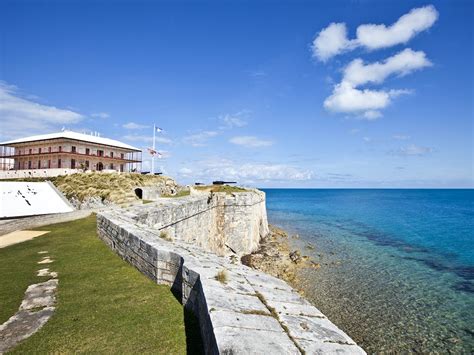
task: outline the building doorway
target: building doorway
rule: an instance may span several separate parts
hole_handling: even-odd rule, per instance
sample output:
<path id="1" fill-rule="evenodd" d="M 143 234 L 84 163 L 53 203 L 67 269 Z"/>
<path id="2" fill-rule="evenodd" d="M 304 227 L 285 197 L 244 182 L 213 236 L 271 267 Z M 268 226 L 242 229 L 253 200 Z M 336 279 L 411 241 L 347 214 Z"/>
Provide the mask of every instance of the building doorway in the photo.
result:
<path id="1" fill-rule="evenodd" d="M 101 162 L 100 161 L 97 165 L 97 171 L 102 171 L 104 167 L 103 168 L 103 163 Z"/>

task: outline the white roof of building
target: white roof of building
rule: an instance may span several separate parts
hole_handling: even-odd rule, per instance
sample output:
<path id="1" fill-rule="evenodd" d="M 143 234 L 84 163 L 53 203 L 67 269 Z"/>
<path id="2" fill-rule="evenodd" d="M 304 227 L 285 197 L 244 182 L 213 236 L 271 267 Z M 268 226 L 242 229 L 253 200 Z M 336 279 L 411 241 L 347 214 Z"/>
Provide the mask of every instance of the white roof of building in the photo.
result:
<path id="1" fill-rule="evenodd" d="M 107 138 L 91 135 L 70 131 L 63 131 L 61 132 L 32 136 L 4 142 L 1 142 L 0 145 L 6 146 L 15 144 L 22 143 L 45 140 L 58 139 L 67 139 L 76 140 L 99 144 L 117 147 L 131 150 L 142 151 L 137 148 L 119 141 Z"/>

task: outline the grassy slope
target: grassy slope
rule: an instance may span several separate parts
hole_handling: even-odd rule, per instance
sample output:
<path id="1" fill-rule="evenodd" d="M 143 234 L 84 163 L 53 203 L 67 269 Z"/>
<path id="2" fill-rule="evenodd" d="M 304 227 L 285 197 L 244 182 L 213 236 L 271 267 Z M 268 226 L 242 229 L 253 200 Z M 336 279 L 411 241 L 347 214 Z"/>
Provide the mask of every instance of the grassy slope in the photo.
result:
<path id="1" fill-rule="evenodd" d="M 40 268 L 36 263 L 41 257 L 36 253 L 41 250 L 47 250 L 55 262 L 49 266 L 51 270 L 59 272 L 58 304 L 55 314 L 40 331 L 19 345 L 14 351 L 20 353 L 69 353 L 73 352 L 126 353 L 185 353 L 187 344 L 194 351 L 193 343 L 196 339 L 196 325 L 185 328 L 185 317 L 189 322 L 189 315 L 183 316 L 183 308 L 166 286 L 159 286 L 144 276 L 117 256 L 97 238 L 95 228 L 95 216 L 84 219 L 40 228 L 52 232 L 33 240 L 5 248 L 0 250 L 0 322 L 4 321 L 17 310 L 27 285 L 41 280 L 33 274 Z"/>
<path id="2" fill-rule="evenodd" d="M 34 178 L 10 179 L 13 181 L 28 181 L 35 182 L 49 180 L 69 199 L 74 197 L 81 201 L 88 196 L 96 196 L 113 202 L 118 204 L 132 201 L 137 199 L 134 193 L 134 187 L 162 184 L 171 178 L 164 176 L 143 175 L 132 173 L 123 173 L 119 174 L 113 173 L 90 173 L 80 173 L 49 178 Z"/>

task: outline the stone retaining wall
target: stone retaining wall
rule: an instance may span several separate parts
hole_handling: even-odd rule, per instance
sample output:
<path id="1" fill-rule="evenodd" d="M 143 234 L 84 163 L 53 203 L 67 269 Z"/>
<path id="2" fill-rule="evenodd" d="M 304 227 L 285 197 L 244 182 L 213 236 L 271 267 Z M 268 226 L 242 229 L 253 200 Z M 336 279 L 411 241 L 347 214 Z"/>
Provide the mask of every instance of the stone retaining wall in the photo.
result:
<path id="1" fill-rule="evenodd" d="M 193 244 L 177 239 L 171 242 L 161 238 L 159 229 L 144 228 L 136 218 L 137 214 L 118 210 L 103 211 L 97 215 L 97 227 L 99 237 L 124 259 L 157 283 L 169 285 L 174 293 L 180 298 L 183 305 L 194 313 L 199 321 L 201 333 L 206 354 L 300 354 L 335 353 L 360 354 L 365 353 L 348 336 L 334 325 L 319 311 L 283 281 L 252 269 L 241 264 L 233 257 L 219 257 Z M 198 213 L 206 208 L 200 200 L 196 200 L 193 209 Z M 219 282 L 216 276 L 223 272 L 226 276 Z"/>
<path id="2" fill-rule="evenodd" d="M 258 249 L 260 240 L 269 233 L 265 204 L 265 194 L 257 190 L 248 192 L 241 192 L 233 194 L 223 193 L 210 193 L 189 196 L 180 198 L 162 198 L 152 203 L 128 209 L 126 213 L 128 217 L 143 226 L 158 231 L 172 240 L 180 240 L 192 243 L 219 255 L 229 255 L 233 254 L 239 256 L 250 253 Z"/>

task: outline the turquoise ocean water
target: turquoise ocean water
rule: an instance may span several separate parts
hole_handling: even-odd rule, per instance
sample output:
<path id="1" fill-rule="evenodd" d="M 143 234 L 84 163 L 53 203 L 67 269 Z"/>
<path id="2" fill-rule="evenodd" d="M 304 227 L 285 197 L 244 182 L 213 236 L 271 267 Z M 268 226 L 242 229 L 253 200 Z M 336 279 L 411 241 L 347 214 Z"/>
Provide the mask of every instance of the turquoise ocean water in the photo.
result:
<path id="1" fill-rule="evenodd" d="M 369 352 L 405 352 L 474 353 L 474 190 L 379 189 L 262 189 L 267 193 L 268 222 L 286 229 L 290 234 L 298 235 L 290 240 L 322 266 L 318 269 L 309 269 L 302 272 L 302 287 L 310 298 L 330 319 L 344 330 Z"/>

